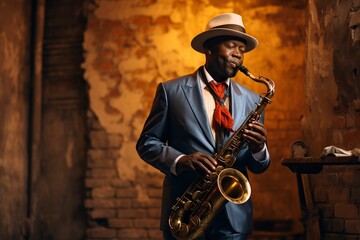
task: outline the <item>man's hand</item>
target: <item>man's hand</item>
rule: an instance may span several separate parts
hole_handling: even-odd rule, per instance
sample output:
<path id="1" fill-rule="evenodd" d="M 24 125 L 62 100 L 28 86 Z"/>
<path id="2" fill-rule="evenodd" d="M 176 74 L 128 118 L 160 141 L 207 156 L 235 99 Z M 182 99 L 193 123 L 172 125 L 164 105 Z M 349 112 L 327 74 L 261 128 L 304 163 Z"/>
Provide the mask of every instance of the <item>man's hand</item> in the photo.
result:
<path id="1" fill-rule="evenodd" d="M 261 123 L 257 121 L 253 120 L 254 121 L 251 121 L 249 125 L 249 129 L 246 129 L 243 136 L 249 141 L 249 146 L 252 152 L 252 153 L 256 153 L 262 150 L 267 140 L 267 132 L 265 126 Z"/>
<path id="2" fill-rule="evenodd" d="M 213 157 L 207 154 L 199 152 L 197 152 L 192 154 L 186 155 L 184 156 L 179 159 L 176 165 L 176 169 L 177 175 L 179 175 L 186 171 L 194 171 L 198 172 L 202 174 L 210 174 L 215 168 L 217 164 L 217 163 Z"/>

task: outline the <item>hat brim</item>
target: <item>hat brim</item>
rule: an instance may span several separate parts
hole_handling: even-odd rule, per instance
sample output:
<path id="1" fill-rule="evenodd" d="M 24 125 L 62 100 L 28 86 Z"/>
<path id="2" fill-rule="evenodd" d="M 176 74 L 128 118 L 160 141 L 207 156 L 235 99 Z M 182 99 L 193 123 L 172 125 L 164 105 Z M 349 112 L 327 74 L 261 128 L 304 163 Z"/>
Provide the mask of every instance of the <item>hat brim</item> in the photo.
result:
<path id="1" fill-rule="evenodd" d="M 246 45 L 245 52 L 248 52 L 254 49 L 258 44 L 258 40 L 255 38 L 245 33 L 240 32 L 238 31 L 225 28 L 214 28 L 201 33 L 194 37 L 192 41 L 191 40 L 191 45 L 193 49 L 201 53 L 205 53 L 205 48 L 204 50 L 203 44 L 208 40 L 215 37 L 222 36 L 230 36 L 237 37 L 246 41 Z"/>

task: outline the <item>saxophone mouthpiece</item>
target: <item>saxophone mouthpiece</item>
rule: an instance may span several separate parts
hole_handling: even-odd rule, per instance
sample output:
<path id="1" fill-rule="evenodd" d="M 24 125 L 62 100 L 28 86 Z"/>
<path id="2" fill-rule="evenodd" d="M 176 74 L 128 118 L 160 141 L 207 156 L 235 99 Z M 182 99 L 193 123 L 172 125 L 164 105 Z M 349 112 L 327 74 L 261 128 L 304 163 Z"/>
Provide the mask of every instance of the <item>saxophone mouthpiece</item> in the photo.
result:
<path id="1" fill-rule="evenodd" d="M 243 65 L 237 65 L 237 68 L 242 72 L 245 74 L 246 74 L 250 71 Z"/>
<path id="2" fill-rule="evenodd" d="M 237 65 L 237 68 L 243 73 L 247 76 L 253 79 L 256 78 L 255 76 L 251 74 L 249 70 L 243 65 Z"/>

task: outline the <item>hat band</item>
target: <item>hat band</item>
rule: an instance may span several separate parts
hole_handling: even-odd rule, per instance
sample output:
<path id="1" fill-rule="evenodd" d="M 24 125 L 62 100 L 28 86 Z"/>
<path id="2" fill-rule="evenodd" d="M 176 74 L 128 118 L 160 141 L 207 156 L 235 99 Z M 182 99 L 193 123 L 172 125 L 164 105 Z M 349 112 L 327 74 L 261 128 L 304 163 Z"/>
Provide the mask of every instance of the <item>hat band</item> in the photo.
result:
<path id="1" fill-rule="evenodd" d="M 234 24 L 224 24 L 226 25 L 221 25 L 214 27 L 213 28 L 213 29 L 218 28 L 227 28 L 233 30 L 239 31 L 245 33 L 246 33 L 245 28 L 242 27 L 242 26 Z"/>

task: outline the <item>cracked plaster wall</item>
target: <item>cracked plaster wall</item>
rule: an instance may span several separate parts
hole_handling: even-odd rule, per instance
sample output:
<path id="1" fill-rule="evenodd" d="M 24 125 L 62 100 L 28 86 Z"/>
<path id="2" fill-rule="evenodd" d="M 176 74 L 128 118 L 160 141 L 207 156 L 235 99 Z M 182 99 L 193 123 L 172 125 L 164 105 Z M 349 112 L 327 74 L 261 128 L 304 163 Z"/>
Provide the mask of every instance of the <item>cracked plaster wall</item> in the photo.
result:
<path id="1" fill-rule="evenodd" d="M 267 174 L 255 177 L 260 184 L 254 184 L 254 192 L 258 192 L 258 198 L 253 201 L 263 203 L 263 207 L 254 213 L 261 218 L 293 219 L 299 216 L 297 206 L 288 203 L 289 197 L 297 202 L 297 193 L 293 189 L 296 179 L 280 184 L 280 179 L 293 177 L 289 171 L 280 165 L 280 160 L 289 154 L 288 146 L 293 140 L 301 138 L 300 123 L 304 101 L 301 97 L 304 91 L 304 1 L 289 1 L 285 5 L 280 1 L 214 1 L 209 0 L 195 1 L 168 0 L 128 1 L 120 1 L 98 0 L 89 5 L 88 25 L 84 39 L 85 59 L 83 66 L 85 73 L 85 78 L 89 85 L 90 110 L 97 118 L 101 126 L 110 136 L 119 135 L 122 140 L 118 150 L 119 154 L 116 161 L 118 177 L 122 180 L 132 182 L 136 185 L 138 200 L 148 199 L 146 186 L 138 181 L 147 177 L 162 178 L 158 171 L 142 162 L 135 151 L 135 145 L 150 107 L 158 83 L 175 77 L 195 71 L 197 67 L 204 63 L 204 57 L 190 48 L 190 41 L 195 35 L 203 30 L 207 22 L 212 16 L 224 12 L 237 12 L 242 15 L 247 32 L 255 36 L 260 42 L 259 48 L 245 55 L 245 65 L 256 75 L 261 74 L 270 77 L 277 83 L 272 105 L 268 107 L 266 121 L 269 134 L 269 142 L 274 162 Z M 246 77 L 238 75 L 236 80 L 259 92 L 265 91 L 263 86 L 249 81 Z M 278 183 L 284 191 L 278 191 Z M 272 198 L 278 199 L 275 203 Z"/>

